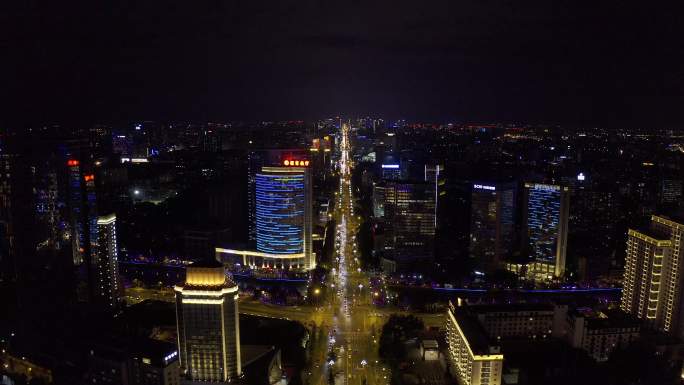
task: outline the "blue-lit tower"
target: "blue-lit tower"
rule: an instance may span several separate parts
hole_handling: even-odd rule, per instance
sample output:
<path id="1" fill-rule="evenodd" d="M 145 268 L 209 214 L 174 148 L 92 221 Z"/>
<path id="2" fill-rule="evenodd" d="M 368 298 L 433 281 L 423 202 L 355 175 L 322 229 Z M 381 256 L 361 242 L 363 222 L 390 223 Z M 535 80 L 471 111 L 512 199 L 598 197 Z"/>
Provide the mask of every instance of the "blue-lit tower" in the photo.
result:
<path id="1" fill-rule="evenodd" d="M 304 161 L 293 167 L 288 164 L 284 167 L 263 167 L 260 173 L 256 174 L 255 198 L 256 202 L 256 249 L 266 257 L 262 263 L 274 267 L 294 267 L 308 269 L 315 267 L 315 262 L 311 249 L 312 220 L 311 215 L 311 186 L 309 170 L 304 165 Z"/>
<path id="2" fill-rule="evenodd" d="M 546 279 L 563 276 L 565 269 L 565 264 L 567 243 L 569 208 L 569 188 L 564 186 L 533 183 L 525 183 L 527 205 L 525 222 L 527 230 L 527 239 L 529 243 L 532 262 L 528 267 L 528 275 L 535 279 Z"/>

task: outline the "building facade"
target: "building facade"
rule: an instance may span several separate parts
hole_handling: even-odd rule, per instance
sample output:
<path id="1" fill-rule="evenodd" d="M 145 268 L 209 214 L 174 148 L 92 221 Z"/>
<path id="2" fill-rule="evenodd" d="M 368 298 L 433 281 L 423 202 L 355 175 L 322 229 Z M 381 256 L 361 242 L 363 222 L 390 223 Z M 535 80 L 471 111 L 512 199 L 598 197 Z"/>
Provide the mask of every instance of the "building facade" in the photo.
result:
<path id="1" fill-rule="evenodd" d="M 471 202 L 471 227 L 469 250 L 470 256 L 475 260 L 477 268 L 482 272 L 489 273 L 499 268 L 503 260 L 511 254 L 514 239 L 515 225 L 514 219 L 515 211 L 515 184 L 508 184 L 475 183 L 472 187 Z"/>
<path id="2" fill-rule="evenodd" d="M 681 313 L 684 309 L 681 292 L 684 262 L 684 252 L 682 248 L 682 240 L 684 233 L 684 221 L 674 221 L 665 217 L 652 215 L 650 229 L 646 231 L 629 230 L 628 235 L 621 305 L 621 309 L 647 322 L 651 327 L 674 336 L 680 337 L 684 336 L 684 324 Z"/>
<path id="3" fill-rule="evenodd" d="M 263 167 L 261 172 L 256 175 L 256 204 L 257 208 L 256 221 L 257 232 L 256 243 L 256 251 L 273 257 L 264 256 L 262 261 L 254 261 L 268 264 L 274 267 L 298 267 L 312 270 L 315 266 L 312 250 L 312 201 L 311 180 L 308 168 L 299 166 L 308 166 L 308 161 L 295 161 L 297 166 L 292 167 L 286 159 L 285 167 Z"/>
<path id="4" fill-rule="evenodd" d="M 384 209 L 385 237 L 384 258 L 391 259 L 396 265 L 396 270 L 419 270 L 432 260 L 434 255 L 435 223 L 435 202 L 434 187 L 432 183 L 418 182 L 413 183 L 393 181 L 387 181 L 384 188 L 385 200 Z"/>
<path id="5" fill-rule="evenodd" d="M 492 340 L 520 339 L 541 340 L 553 337 L 560 337 L 563 333 L 564 324 L 567 312 L 567 306 L 563 305 L 541 304 L 513 304 L 509 305 L 492 305 L 468 306 L 467 310 L 480 324 Z"/>
<path id="6" fill-rule="evenodd" d="M 609 314 L 601 312 L 595 312 L 588 309 L 577 309 L 568 313 L 567 321 L 568 329 L 568 340 L 572 347 L 584 350 L 595 360 L 599 362 L 607 361 L 614 350 L 620 347 L 624 347 L 640 337 L 640 325 L 637 320 L 621 312 L 613 312 Z"/>
<path id="7" fill-rule="evenodd" d="M 184 285 L 175 287 L 178 342 L 178 349 L 180 357 L 181 376 L 191 384 L 216 384 L 227 383 L 239 378 L 242 373 L 240 357 L 240 342 L 238 304 L 238 287 L 227 278 L 223 264 L 216 262 L 205 262 L 187 267 L 186 279 Z"/>
<path id="8" fill-rule="evenodd" d="M 384 217 L 385 193 L 385 188 L 384 184 L 380 183 L 374 183 L 372 192 L 373 206 L 373 216 L 378 219 Z"/>
<path id="9" fill-rule="evenodd" d="M 113 214 L 98 217 L 97 222 L 98 239 L 97 250 L 96 273 L 97 280 L 96 291 L 99 301 L 112 309 L 116 309 L 119 304 L 120 287 L 118 257 L 118 249 L 116 231 L 116 216 Z"/>
<path id="10" fill-rule="evenodd" d="M 431 183 L 434 185 L 435 201 L 435 227 L 439 226 L 438 225 L 438 213 L 440 202 L 440 197 L 446 193 L 445 189 L 446 185 L 445 174 L 445 166 L 437 164 L 435 165 L 425 165 L 424 170 L 424 178 L 425 182 Z"/>
<path id="11" fill-rule="evenodd" d="M 248 246 L 252 249 L 256 248 L 257 231 L 256 214 L 257 210 L 256 195 L 256 182 L 257 174 L 261 172 L 263 167 L 275 167 L 282 166 L 285 160 L 309 160 L 306 150 L 294 149 L 256 149 L 248 152 L 247 171 L 248 213 L 248 222 L 249 226 L 248 231 Z"/>
<path id="12" fill-rule="evenodd" d="M 488 338 L 476 320 L 472 319 L 450 303 L 447 312 L 446 328 L 447 332 L 447 357 L 450 374 L 457 380 L 460 385 L 500 385 L 502 380 L 502 373 L 504 356 L 501 352 L 498 345 L 490 343 Z"/>
<path id="13" fill-rule="evenodd" d="M 97 341 L 89 346 L 88 359 L 88 369 L 86 376 L 88 382 L 96 384 L 138 385 L 180 385 L 179 361 L 177 345 L 148 338 L 129 340 L 107 340 L 111 336 L 102 336 L 103 341 Z"/>
<path id="14" fill-rule="evenodd" d="M 531 262 L 528 266 L 527 274 L 531 279 L 544 280 L 562 276 L 565 272 L 569 210 L 569 188 L 564 186 L 534 183 L 525 183 L 526 201 L 525 221 L 526 225 L 526 236 L 530 249 Z"/>

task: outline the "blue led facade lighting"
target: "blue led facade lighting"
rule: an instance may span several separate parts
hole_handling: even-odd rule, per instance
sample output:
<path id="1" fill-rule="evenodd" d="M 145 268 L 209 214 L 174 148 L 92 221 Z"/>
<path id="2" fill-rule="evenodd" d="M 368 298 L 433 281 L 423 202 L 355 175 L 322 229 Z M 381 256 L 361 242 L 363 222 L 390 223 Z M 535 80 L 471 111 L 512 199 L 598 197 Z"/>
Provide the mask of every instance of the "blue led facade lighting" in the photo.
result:
<path id="1" fill-rule="evenodd" d="M 256 175 L 256 249 L 261 252 L 276 254 L 295 254 L 304 252 L 306 191 L 305 174 L 300 172 L 290 173 L 260 173 Z"/>

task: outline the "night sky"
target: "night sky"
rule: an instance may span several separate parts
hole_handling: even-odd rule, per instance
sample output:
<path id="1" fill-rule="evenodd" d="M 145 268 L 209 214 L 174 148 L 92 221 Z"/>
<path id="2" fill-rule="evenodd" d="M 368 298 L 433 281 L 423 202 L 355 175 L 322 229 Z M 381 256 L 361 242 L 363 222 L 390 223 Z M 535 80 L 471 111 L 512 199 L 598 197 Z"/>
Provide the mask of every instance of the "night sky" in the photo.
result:
<path id="1" fill-rule="evenodd" d="M 7 125 L 67 122 L 93 123 L 139 120 L 233 120 L 311 119 L 340 114 L 347 116 L 368 115 L 431 121 L 508 121 L 618 127 L 684 127 L 684 10 L 680 1 L 663 2 L 534 0 L 504 1 L 476 0 L 415 1 L 227 1 L 200 0 L 170 1 L 128 1 L 84 1 L 75 6 L 58 1 L 12 1 L 0 6 L 0 39 L 2 80 L 0 121 Z"/>

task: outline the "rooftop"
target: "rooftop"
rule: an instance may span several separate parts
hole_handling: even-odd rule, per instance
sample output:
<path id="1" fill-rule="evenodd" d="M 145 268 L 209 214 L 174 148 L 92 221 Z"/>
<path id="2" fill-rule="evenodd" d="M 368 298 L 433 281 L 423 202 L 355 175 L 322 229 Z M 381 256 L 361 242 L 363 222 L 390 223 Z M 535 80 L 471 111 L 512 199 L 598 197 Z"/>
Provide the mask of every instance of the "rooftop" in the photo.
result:
<path id="1" fill-rule="evenodd" d="M 553 311 L 554 306 L 550 304 L 528 304 L 523 303 L 519 304 L 504 304 L 482 305 L 470 305 L 465 308 L 471 313 L 482 314 L 486 313 L 501 312 L 519 312 L 542 311 Z"/>
<path id="2" fill-rule="evenodd" d="M 586 319 L 588 328 L 598 329 L 605 328 L 621 328 L 636 327 L 640 325 L 640 322 L 634 317 L 619 310 L 592 311 L 584 309 L 575 309 L 570 313 L 575 317 L 582 317 Z"/>
<path id="3" fill-rule="evenodd" d="M 489 339 L 484 329 L 477 320 L 476 320 L 460 308 L 456 308 L 453 313 L 460 328 L 468 342 L 470 348 L 475 355 L 490 355 L 490 346 L 496 346 L 491 344 Z"/>

